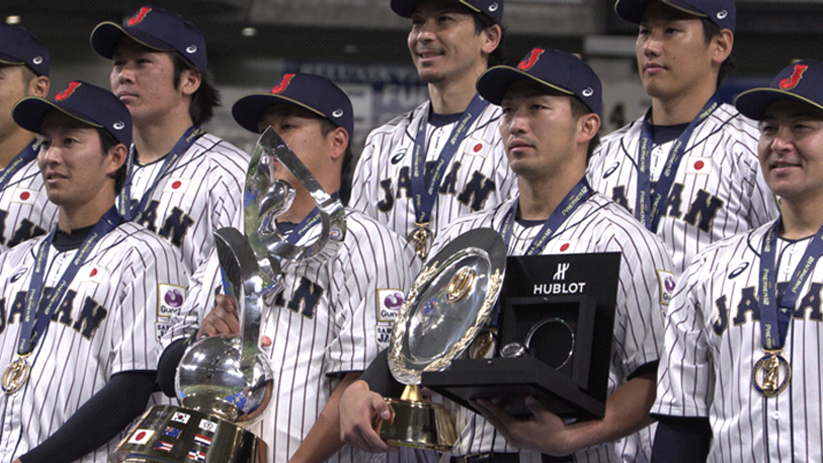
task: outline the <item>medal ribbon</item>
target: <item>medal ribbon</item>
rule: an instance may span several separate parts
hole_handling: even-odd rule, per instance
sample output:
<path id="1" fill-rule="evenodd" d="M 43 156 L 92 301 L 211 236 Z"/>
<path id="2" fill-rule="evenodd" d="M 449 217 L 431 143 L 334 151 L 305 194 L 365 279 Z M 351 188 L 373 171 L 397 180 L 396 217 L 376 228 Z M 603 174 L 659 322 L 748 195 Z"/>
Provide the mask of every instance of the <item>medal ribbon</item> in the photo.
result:
<path id="1" fill-rule="evenodd" d="M 310 229 L 316 225 L 321 218 L 319 214 L 320 212 L 316 206 L 292 231 L 285 239 L 289 244 L 295 245 L 303 237 L 307 234 Z M 339 199 L 339 193 L 335 192 L 330 196 L 335 199 Z"/>
<path id="2" fill-rule="evenodd" d="M 48 250 L 53 240 L 56 229 L 52 230 L 39 246 L 35 260 L 35 266 L 25 303 L 21 328 L 21 334 L 17 351 L 18 355 L 23 356 L 32 352 L 40 337 L 45 331 L 52 316 L 60 305 L 68 289 L 78 270 L 85 262 L 97 243 L 109 232 L 118 226 L 123 220 L 116 207 L 112 207 L 101 218 L 93 228 L 77 252 L 50 295 L 45 301 L 41 301 L 41 296 L 47 261 Z"/>
<path id="3" fill-rule="evenodd" d="M 415 139 L 412 158 L 412 168 L 411 185 L 416 222 L 420 224 L 429 223 L 437 194 L 447 167 L 462 142 L 466 137 L 472 122 L 490 103 L 476 94 L 463 113 L 453 129 L 446 144 L 440 153 L 427 186 L 425 176 L 425 157 L 427 117 L 423 117 L 420 122 Z"/>
<path id="4" fill-rule="evenodd" d="M 541 229 L 530 245 L 525 255 L 530 256 L 539 255 L 548 243 L 555 235 L 557 231 L 567 219 L 592 194 L 592 190 L 584 176 L 572 189 L 571 189 L 544 223 Z M 519 202 L 517 198 L 504 219 L 502 228 L 499 232 L 503 238 L 507 248 L 510 242 L 514 223 Z"/>
<path id="5" fill-rule="evenodd" d="M 643 120 L 638 150 L 637 171 L 638 175 L 636 204 L 635 205 L 635 216 L 649 230 L 656 233 L 662 210 L 663 210 L 687 144 L 695 128 L 707 118 L 720 104 L 719 98 L 714 94 L 704 106 L 700 113 L 691 122 L 684 131 L 675 141 L 670 151 L 664 169 L 652 193 L 651 186 L 650 163 L 653 141 L 650 111 Z"/>
<path id="6" fill-rule="evenodd" d="M 121 215 L 124 219 L 139 222 L 153 192 L 162 177 L 167 175 L 172 166 L 176 163 L 177 159 L 184 154 L 201 135 L 206 133 L 197 126 L 191 126 L 180 138 L 170 152 L 166 155 L 160 171 L 142 197 L 138 204 L 133 205 L 131 198 L 131 187 L 135 165 L 135 155 L 134 144 L 130 149 L 127 162 L 126 175 L 126 180 L 120 194 L 118 208 Z"/>
<path id="7" fill-rule="evenodd" d="M 761 334 L 763 349 L 767 351 L 773 351 L 782 349 L 784 344 L 789 323 L 802 287 L 808 279 L 818 259 L 823 253 L 823 227 L 816 233 L 794 271 L 787 288 L 782 297 L 777 302 L 776 293 L 777 279 L 775 265 L 775 258 L 778 232 L 782 219 L 778 219 L 769 230 L 764 238 L 761 250 L 760 271 L 760 318 Z"/>
<path id="8" fill-rule="evenodd" d="M 14 157 L 10 163 L 0 172 L 0 191 L 4 191 L 8 185 L 12 177 L 16 173 L 29 163 L 36 159 L 39 149 L 40 141 L 36 139 Z"/>

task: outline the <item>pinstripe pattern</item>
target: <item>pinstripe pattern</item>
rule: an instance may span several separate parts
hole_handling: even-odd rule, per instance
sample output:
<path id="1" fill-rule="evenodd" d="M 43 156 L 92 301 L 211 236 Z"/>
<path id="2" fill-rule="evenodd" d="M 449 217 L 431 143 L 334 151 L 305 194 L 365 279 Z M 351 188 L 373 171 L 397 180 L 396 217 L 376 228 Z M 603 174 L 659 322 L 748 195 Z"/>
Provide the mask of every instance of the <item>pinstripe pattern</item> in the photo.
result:
<path id="1" fill-rule="evenodd" d="M 379 336 L 390 332 L 393 318 L 379 314 L 384 309 L 398 310 L 396 295 L 409 289 L 418 269 L 411 247 L 384 226 L 356 211 L 348 209 L 346 238 L 334 258 L 326 260 L 310 260 L 289 270 L 284 280 L 285 289 L 273 308 L 264 314 L 261 333 L 273 340 L 273 345 L 262 352 L 270 359 L 274 378 L 273 401 L 264 413 L 264 420 L 254 430 L 269 444 L 269 461 L 285 462 L 292 456 L 313 425 L 343 374 L 364 370 L 381 349 L 387 347 L 388 337 L 378 340 Z M 192 290 L 189 302 L 173 319 L 173 327 L 164 342 L 194 332 L 205 314 L 203 308 L 212 308 L 216 288 L 220 286 L 216 256 L 214 252 L 206 270 L 197 278 L 203 286 Z M 365 461 L 367 455 L 347 446 L 328 461 L 335 462 Z M 298 244 L 312 242 L 321 229 L 317 225 Z M 313 304 L 312 295 L 320 295 Z M 392 297 L 387 308 L 386 297 Z M 300 295 L 308 297 L 298 302 Z"/>
<path id="2" fill-rule="evenodd" d="M 57 430 L 82 405 L 105 386 L 111 376 L 123 371 L 156 369 L 157 359 L 154 347 L 157 341 L 156 324 L 163 322 L 159 314 L 165 310 L 162 303 L 167 285 L 184 288 L 188 276 L 175 251 L 165 242 L 135 223 L 124 223 L 103 238 L 72 282 L 63 304 L 30 358 L 33 362 L 32 376 L 24 389 L 12 396 L 0 396 L 0 461 L 9 462 L 36 446 Z M 0 365 L 6 366 L 17 355 L 15 346 L 20 333 L 20 308 L 14 304 L 27 291 L 40 238 L 25 243 L 0 256 L 0 295 L 2 299 L 0 329 Z M 60 252 L 50 247 L 45 285 L 48 289 L 54 286 L 77 251 Z M 108 453 L 114 450 L 122 434 L 102 447 L 78 460 L 82 462 L 106 462 Z M 97 326 L 81 315 L 86 304 L 95 304 L 95 314 L 104 316 Z"/>
<path id="3" fill-rule="evenodd" d="M 661 360 L 659 371 L 658 398 L 652 411 L 661 415 L 709 417 L 714 437 L 707 462 L 741 463 L 760 462 L 823 461 L 823 400 L 821 391 L 823 368 L 820 297 L 823 286 L 823 268 L 817 265 L 799 296 L 799 307 L 789 327 L 782 356 L 792 365 L 792 377 L 787 389 L 776 397 L 764 399 L 751 386 L 752 367 L 763 356 L 757 299 L 759 251 L 770 224 L 723 241 L 701 253 L 681 277 L 667 320 L 665 340 L 668 357 Z M 783 291 L 811 239 L 791 241 L 778 239 L 776 268 L 779 294 Z M 720 312 L 720 298 L 725 298 L 725 310 Z M 721 323 L 721 313 L 727 322 Z"/>
<path id="4" fill-rule="evenodd" d="M 48 200 L 39 168 L 36 161 L 32 161 L 13 175 L 6 187 L 0 193 L 0 249 L 0 253 L 26 239 L 43 234 L 54 226 L 57 221 L 57 207 Z"/>
<path id="5" fill-rule="evenodd" d="M 661 218 L 657 233 L 663 242 L 671 251 L 677 275 L 681 274 L 692 258 L 707 245 L 722 238 L 754 228 L 777 217 L 777 208 L 773 195 L 766 185 L 761 174 L 757 154 L 758 129 L 755 123 L 739 114 L 733 106 L 722 104 L 701 124 L 696 127 L 686 147 L 682 161 L 674 179 L 670 201 Z M 635 207 L 637 183 L 636 161 L 642 122 L 642 118 L 605 137 L 589 164 L 587 175 L 592 187 L 633 211 Z M 673 141 L 652 149 L 651 176 L 653 183 L 659 179 Z M 693 204 L 701 204 L 710 209 L 717 205 L 717 211 L 693 214 Z"/>
<path id="6" fill-rule="evenodd" d="M 170 241 L 181 255 L 188 273 L 192 274 L 205 261 L 214 245 L 213 232 L 219 228 L 228 227 L 242 228 L 242 224 L 237 220 L 242 204 L 242 193 L 249 156 L 232 145 L 212 135 L 206 134 L 199 138 L 185 154 L 180 157 L 164 178 L 160 179 L 152 194 L 147 210 L 151 210 L 152 202 L 158 202 L 155 214 L 147 213 L 141 224 Z M 162 166 L 163 159 L 143 166 L 136 166 L 131 191 L 132 199 L 139 200 L 154 181 Z"/>
<path id="7" fill-rule="evenodd" d="M 639 367 L 658 359 L 658 349 L 662 344 L 662 319 L 661 286 L 657 270 L 671 272 L 671 258 L 657 238 L 645 229 L 623 209 L 601 194 L 594 194 L 567 219 L 562 230 L 544 249 L 543 254 L 622 252 L 616 308 L 608 389 L 609 395 L 626 382 L 626 378 Z M 517 452 L 516 448 L 508 445 L 482 417 L 462 408 L 458 413 L 458 428 L 460 437 L 453 451 L 454 455 L 495 452 Z M 460 234 L 471 229 L 486 227 L 500 230 L 511 204 L 507 202 L 493 209 L 460 219 L 442 233 L 435 246 L 439 247 Z M 597 446 L 575 453 L 576 462 L 617 462 L 626 439 L 619 442 Z M 515 223 L 507 255 L 524 255 L 540 227 L 524 227 Z M 637 462 L 649 456 L 638 456 Z M 649 449 L 651 442 L 644 443 Z"/>
<path id="8" fill-rule="evenodd" d="M 371 132 L 357 165 L 352 182 L 351 206 L 384 224 L 405 238 L 414 229 L 415 217 L 411 199 L 410 172 L 415 135 L 421 119 L 428 116 L 430 103 L 426 102 L 411 112 L 398 117 Z M 499 204 L 516 192 L 516 178 L 508 166 L 499 133 L 500 108 L 490 104 L 472 124 L 465 139 L 447 168 L 433 211 L 431 230 L 439 230 L 457 218 Z M 439 127 L 427 125 L 426 163 L 435 161 L 446 143 L 455 123 Z M 473 187 L 478 185 L 489 190 L 472 196 Z"/>

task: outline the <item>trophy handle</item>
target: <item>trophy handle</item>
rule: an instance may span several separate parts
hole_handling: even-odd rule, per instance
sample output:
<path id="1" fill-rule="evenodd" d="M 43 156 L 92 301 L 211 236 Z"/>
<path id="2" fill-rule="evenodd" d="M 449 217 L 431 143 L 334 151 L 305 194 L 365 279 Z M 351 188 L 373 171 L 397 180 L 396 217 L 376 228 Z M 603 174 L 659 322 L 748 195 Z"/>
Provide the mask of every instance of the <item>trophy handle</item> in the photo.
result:
<path id="1" fill-rule="evenodd" d="M 274 296 L 282 290 L 282 284 L 279 278 L 275 278 L 268 286 L 264 286 L 264 282 L 260 275 L 257 259 L 249 242 L 241 232 L 233 228 L 227 227 L 218 230 L 214 233 L 219 262 L 223 273 L 225 293 L 238 301 L 239 311 L 241 346 L 241 360 L 254 357 L 258 351 L 259 337 L 263 306 L 263 298 L 268 295 Z"/>
<path id="2" fill-rule="evenodd" d="M 271 269 L 275 274 L 285 272 L 287 267 L 294 262 L 306 260 L 316 256 L 331 244 L 342 242 L 346 231 L 344 207 L 338 198 L 327 193 L 298 157 L 287 145 L 272 127 L 268 127 L 261 135 L 253 152 L 246 183 L 245 205 L 246 209 L 245 230 L 258 261 L 268 259 L 268 264 L 262 270 Z M 302 246 L 297 246 L 287 242 L 275 229 L 274 218 L 287 210 L 293 198 L 293 192 L 289 201 L 271 201 L 272 196 L 283 195 L 281 187 L 277 187 L 279 181 L 272 181 L 273 175 L 272 162 L 275 158 L 298 179 L 314 199 L 322 225 L 320 234 L 312 243 Z M 261 195 L 261 191 L 267 192 Z"/>

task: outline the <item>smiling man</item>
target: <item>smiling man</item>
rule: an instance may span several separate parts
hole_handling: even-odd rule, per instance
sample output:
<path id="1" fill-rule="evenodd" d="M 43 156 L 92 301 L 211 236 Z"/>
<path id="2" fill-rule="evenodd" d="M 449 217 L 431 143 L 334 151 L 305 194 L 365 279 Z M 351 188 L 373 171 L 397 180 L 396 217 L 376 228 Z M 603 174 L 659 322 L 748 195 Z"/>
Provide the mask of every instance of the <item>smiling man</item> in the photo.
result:
<path id="1" fill-rule="evenodd" d="M 733 48 L 736 10 L 734 0 L 618 0 L 614 7 L 619 17 L 640 25 L 635 48 L 641 83 L 653 102 L 646 115 L 613 133 L 604 137 L 588 168 L 588 176 L 593 188 L 625 207 L 649 229 L 657 234 L 672 253 L 676 274 L 680 274 L 694 256 L 712 242 L 758 226 L 778 216 L 775 201 L 760 175 L 756 152 L 757 128 L 754 122 L 740 115 L 734 107 L 719 101 L 716 92 L 725 75 L 733 67 L 730 55 Z"/>
<path id="2" fill-rule="evenodd" d="M 653 461 L 671 463 L 687 462 L 738 463 L 755 462 L 820 461 L 823 456 L 821 425 L 823 403 L 820 399 L 823 343 L 821 333 L 820 296 L 823 285 L 823 269 L 817 262 L 823 254 L 823 89 L 823 63 L 804 59 L 783 69 L 768 86 L 743 92 L 734 103 L 741 113 L 760 122 L 759 159 L 767 185 L 781 200 L 781 217 L 749 232 L 721 241 L 698 256 L 682 276 L 670 307 L 665 336 L 667 355 L 661 359 L 658 398 L 652 410 L 660 421 L 654 446 Z"/>
<path id="3" fill-rule="evenodd" d="M 182 298 L 187 276 L 177 254 L 170 245 L 140 225 L 124 221 L 115 208 L 115 198 L 124 181 L 126 159 L 132 139 L 130 114 L 125 106 L 107 90 L 74 80 L 51 101 L 36 97 L 23 98 L 13 109 L 14 120 L 26 130 L 39 134 L 40 145 L 37 160 L 49 200 L 58 207 L 58 224 L 46 236 L 27 241 L 0 256 L 0 364 L 5 368 L 0 399 L 0 461 L 30 463 L 63 461 L 106 462 L 128 424 L 144 410 L 154 389 L 157 359 L 153 339 L 164 299 Z"/>
<path id="4" fill-rule="evenodd" d="M 417 247 L 417 254 L 423 262 L 439 229 L 461 216 L 494 206 L 509 198 L 516 183 L 506 161 L 497 128 L 500 120 L 500 110 L 478 96 L 474 86 L 478 77 L 489 67 L 503 62 L 502 38 L 503 0 L 391 0 L 391 9 L 399 15 L 412 20 L 407 44 L 420 79 L 427 83 L 430 101 L 372 131 L 369 136 L 354 173 L 351 197 L 352 207 L 385 224 Z"/>

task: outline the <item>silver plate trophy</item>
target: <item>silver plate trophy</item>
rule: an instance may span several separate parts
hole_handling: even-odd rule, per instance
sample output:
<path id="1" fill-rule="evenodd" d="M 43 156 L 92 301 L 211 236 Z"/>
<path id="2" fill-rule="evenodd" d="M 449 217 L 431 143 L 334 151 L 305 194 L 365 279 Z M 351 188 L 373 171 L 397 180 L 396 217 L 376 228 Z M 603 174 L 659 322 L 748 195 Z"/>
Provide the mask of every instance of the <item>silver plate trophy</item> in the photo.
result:
<path id="1" fill-rule="evenodd" d="M 458 236 L 431 259 L 418 275 L 404 302 L 394 326 L 388 358 L 392 375 L 407 387 L 400 399 L 385 398 L 393 410 L 393 419 L 388 423 L 378 423 L 380 436 L 391 445 L 431 449 L 441 451 L 448 451 L 457 439 L 452 419 L 443 405 L 422 401 L 420 394 L 420 380 L 422 372 L 443 370 L 458 356 L 466 350 L 486 323 L 499 294 L 506 264 L 505 246 L 499 234 L 492 229 L 475 229 Z"/>
<path id="2" fill-rule="evenodd" d="M 239 303 L 240 335 L 207 337 L 196 342 L 184 354 L 177 369 L 176 390 L 183 407 L 155 406 L 145 413 L 108 459 L 112 462 L 149 462 L 180 463 L 194 461 L 213 463 L 266 462 L 266 447 L 264 442 L 242 427 L 260 418 L 271 399 L 273 377 L 267 359 L 259 353 L 259 338 L 262 315 L 283 288 L 283 275 L 296 264 L 316 259 L 327 259 L 336 254 L 345 236 L 345 211 L 339 200 L 326 193 L 304 165 L 270 126 L 261 135 L 251 158 L 244 191 L 245 235 L 232 228 L 224 228 L 215 232 L 218 257 L 223 274 L 226 293 Z M 304 185 L 316 202 L 321 228 L 320 234 L 308 245 L 300 246 L 288 242 L 277 231 L 275 219 L 290 208 L 295 195 L 294 188 L 283 180 L 274 180 L 273 163 L 276 159 Z"/>

